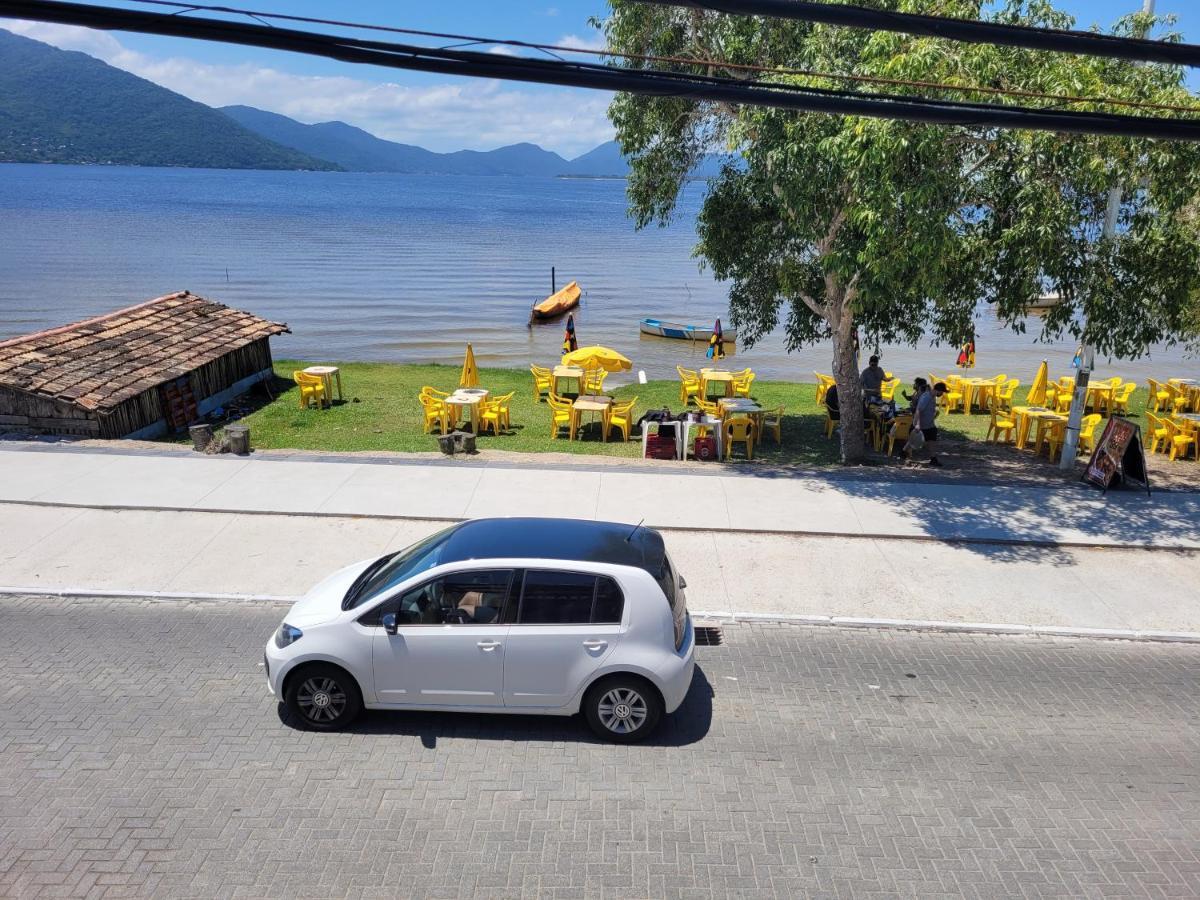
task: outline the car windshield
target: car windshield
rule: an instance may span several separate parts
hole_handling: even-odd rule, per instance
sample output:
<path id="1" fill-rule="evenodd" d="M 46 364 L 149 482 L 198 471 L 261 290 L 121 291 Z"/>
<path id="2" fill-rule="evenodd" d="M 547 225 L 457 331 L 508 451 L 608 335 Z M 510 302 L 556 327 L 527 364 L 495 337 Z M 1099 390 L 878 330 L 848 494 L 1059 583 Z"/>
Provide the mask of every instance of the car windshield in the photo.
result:
<path id="1" fill-rule="evenodd" d="M 344 600 L 344 608 L 348 609 L 356 607 L 394 588 L 415 574 L 437 566 L 446 543 L 458 526 L 452 526 L 425 539 L 394 555 L 383 557 L 365 571 L 367 577 L 356 582 L 348 592 Z"/>

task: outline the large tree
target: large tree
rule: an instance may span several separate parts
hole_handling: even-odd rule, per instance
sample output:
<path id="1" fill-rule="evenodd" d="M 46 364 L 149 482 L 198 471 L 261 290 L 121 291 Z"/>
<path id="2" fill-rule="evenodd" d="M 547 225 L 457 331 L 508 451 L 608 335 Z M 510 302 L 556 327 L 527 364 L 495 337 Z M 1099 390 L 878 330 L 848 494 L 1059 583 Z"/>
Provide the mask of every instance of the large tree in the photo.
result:
<path id="1" fill-rule="evenodd" d="M 865 454 L 860 381 L 853 348 L 860 333 L 866 346 L 931 337 L 956 343 L 971 334 L 978 299 L 993 301 L 1000 318 L 1019 330 L 1028 303 L 1047 289 L 1059 290 L 1065 299 L 1044 322 L 1048 339 L 1069 332 L 1103 352 L 1134 357 L 1156 342 L 1195 334 L 1194 302 L 1200 283 L 1200 237 L 1186 213 L 1200 197 L 1200 147 L 1182 143 L 931 125 L 621 93 L 609 108 L 622 149 L 630 159 L 629 206 L 639 227 L 669 220 L 683 184 L 707 154 L 725 153 L 729 161 L 709 185 L 699 217 L 697 253 L 717 277 L 730 281 L 730 316 L 749 346 L 784 320 L 788 350 L 831 338 L 842 413 L 841 444 L 844 462 L 860 461 Z M 1061 106 L 1052 98 L 946 90 L 938 85 L 1141 101 L 1200 109 L 1185 87 L 1180 69 L 845 28 L 611 0 L 611 15 L 603 22 L 609 49 L 624 54 L 674 58 L 674 63 L 623 58 L 631 68 L 675 67 L 680 70 L 809 86 L 1038 106 Z M 991 18 L 1040 27 L 1071 27 L 1072 20 L 1040 0 L 1011 0 Z M 988 19 L 977 0 L 871 0 L 874 8 Z M 1101 235 L 1109 191 L 1124 186 L 1117 237 Z M 1139 15 L 1118 23 L 1118 33 L 1131 33 L 1152 23 Z M 1107 103 L 1072 103 L 1071 109 L 1131 112 Z M 888 79 L 858 85 L 833 75 Z"/>

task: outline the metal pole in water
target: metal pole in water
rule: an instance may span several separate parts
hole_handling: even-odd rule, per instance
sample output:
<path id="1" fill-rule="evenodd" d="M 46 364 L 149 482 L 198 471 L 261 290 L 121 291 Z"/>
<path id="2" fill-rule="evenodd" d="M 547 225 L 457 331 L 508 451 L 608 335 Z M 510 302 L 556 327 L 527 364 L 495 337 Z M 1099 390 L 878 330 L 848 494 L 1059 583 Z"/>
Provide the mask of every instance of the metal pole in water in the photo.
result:
<path id="1" fill-rule="evenodd" d="M 556 293 L 556 280 L 555 267 L 552 266 L 551 273 L 552 287 L 551 294 Z"/>

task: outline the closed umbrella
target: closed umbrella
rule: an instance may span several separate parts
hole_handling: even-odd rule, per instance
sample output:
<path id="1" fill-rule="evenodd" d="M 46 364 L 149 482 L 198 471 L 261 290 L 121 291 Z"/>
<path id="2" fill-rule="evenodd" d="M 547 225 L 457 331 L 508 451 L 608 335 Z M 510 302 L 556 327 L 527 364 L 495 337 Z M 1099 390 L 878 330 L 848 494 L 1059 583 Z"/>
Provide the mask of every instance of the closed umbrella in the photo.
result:
<path id="1" fill-rule="evenodd" d="M 632 368 L 632 362 L 622 354 L 610 348 L 599 346 L 589 346 L 580 348 L 566 354 L 562 358 L 562 365 L 567 366 L 575 366 L 586 369 L 602 369 L 609 372 L 624 371 Z"/>
<path id="2" fill-rule="evenodd" d="M 720 318 L 718 318 L 715 323 L 712 336 L 710 338 L 709 347 L 705 355 L 710 359 L 719 360 L 725 358 L 725 352 L 723 346 L 723 337 Z"/>
<path id="3" fill-rule="evenodd" d="M 471 344 L 468 342 L 464 362 L 460 378 L 459 386 L 465 388 L 477 387 L 479 383 L 477 367 Z"/>
<path id="4" fill-rule="evenodd" d="M 573 315 L 568 315 L 565 331 L 563 345 L 563 353 L 567 354 L 576 350 L 578 346 Z"/>
<path id="5" fill-rule="evenodd" d="M 1026 405 L 1031 406 L 1041 406 L 1045 404 L 1048 381 L 1048 364 L 1046 360 L 1043 360 L 1038 370 L 1033 383 L 1026 397 Z"/>
<path id="6" fill-rule="evenodd" d="M 976 352 L 975 335 L 972 333 L 968 339 L 961 347 L 955 364 L 960 368 L 967 369 L 974 368 L 976 360 Z"/>

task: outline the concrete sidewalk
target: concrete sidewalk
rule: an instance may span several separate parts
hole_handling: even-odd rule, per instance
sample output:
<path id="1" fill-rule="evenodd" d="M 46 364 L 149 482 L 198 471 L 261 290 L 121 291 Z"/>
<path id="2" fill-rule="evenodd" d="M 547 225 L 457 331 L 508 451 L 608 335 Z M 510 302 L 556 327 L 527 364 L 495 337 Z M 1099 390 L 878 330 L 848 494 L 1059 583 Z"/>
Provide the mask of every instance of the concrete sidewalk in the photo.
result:
<path id="1" fill-rule="evenodd" d="M 407 545 L 456 519 L 487 515 L 570 515 L 646 523 L 663 531 L 672 554 L 687 577 L 692 608 L 716 615 L 803 617 L 825 622 L 988 623 L 1012 630 L 1099 629 L 1125 633 L 1186 632 L 1199 639 L 1200 511 L 1194 494 L 1099 494 L 1083 488 L 1018 488 L 892 483 L 837 477 L 760 478 L 753 475 L 563 467 L 534 470 L 515 466 L 395 461 L 205 457 L 178 450 L 138 454 L 86 451 L 62 446 L 14 450 L 10 444 L 0 454 L 0 592 L 44 591 L 294 598 L 337 567 Z"/>
<path id="2" fill-rule="evenodd" d="M 750 470 L 678 470 L 612 465 L 545 468 L 452 461 L 296 459 L 259 454 L 249 458 L 209 457 L 171 448 L 163 452 L 117 453 L 50 445 L 0 446 L 0 501 L 105 508 L 215 511 L 452 520 L 497 515 L 558 515 L 646 524 L 658 528 L 771 533 L 1092 546 L 1200 549 L 1200 494 L 1115 492 L 1105 495 L 1085 486 L 1024 487 L 912 483 L 828 474 L 794 477 Z"/>

